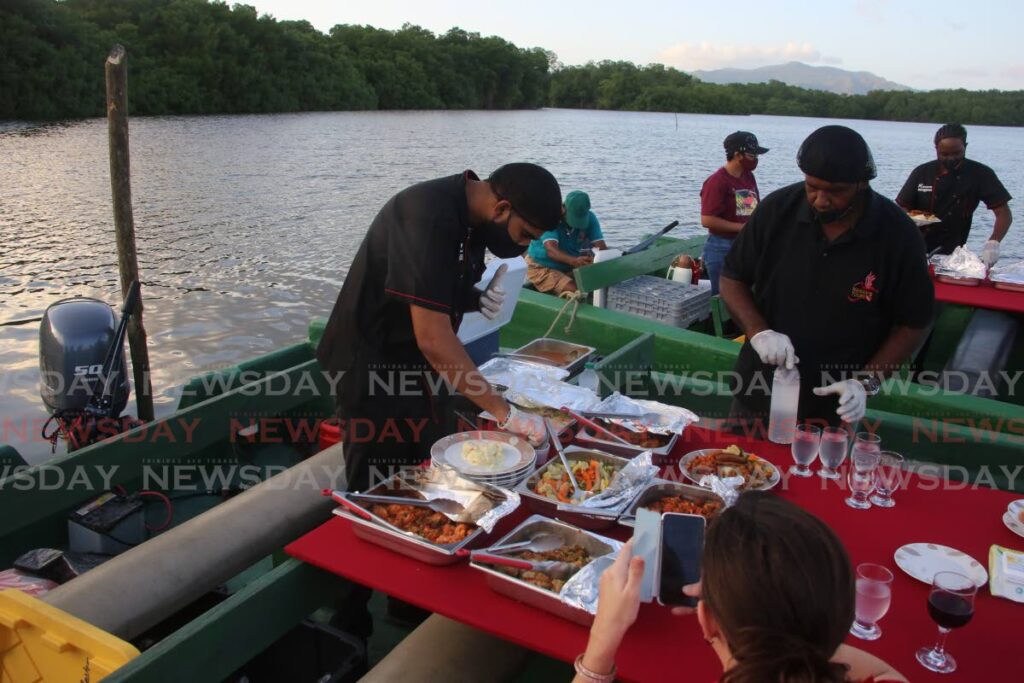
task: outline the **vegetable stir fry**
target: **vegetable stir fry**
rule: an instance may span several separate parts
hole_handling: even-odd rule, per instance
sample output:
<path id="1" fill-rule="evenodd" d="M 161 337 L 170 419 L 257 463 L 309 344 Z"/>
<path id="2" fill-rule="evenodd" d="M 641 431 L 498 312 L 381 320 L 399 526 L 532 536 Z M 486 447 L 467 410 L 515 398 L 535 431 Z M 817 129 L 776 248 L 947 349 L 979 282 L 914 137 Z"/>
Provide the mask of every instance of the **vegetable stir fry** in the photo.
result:
<path id="1" fill-rule="evenodd" d="M 613 464 L 603 464 L 596 460 L 570 460 L 573 473 L 578 483 L 585 491 L 599 493 L 605 490 L 609 485 L 617 469 Z M 548 467 L 534 489 L 537 494 L 566 503 L 572 502 L 573 486 L 561 462 L 555 462 Z"/>

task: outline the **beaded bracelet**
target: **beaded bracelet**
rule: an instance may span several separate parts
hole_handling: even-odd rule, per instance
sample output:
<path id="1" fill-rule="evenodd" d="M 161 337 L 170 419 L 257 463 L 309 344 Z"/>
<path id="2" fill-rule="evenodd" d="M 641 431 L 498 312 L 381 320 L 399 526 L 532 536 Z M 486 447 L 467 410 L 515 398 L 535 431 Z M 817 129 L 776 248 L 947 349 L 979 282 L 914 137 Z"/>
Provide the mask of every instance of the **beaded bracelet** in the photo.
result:
<path id="1" fill-rule="evenodd" d="M 574 662 L 574 666 L 576 673 L 595 683 L 612 683 L 616 675 L 616 667 L 613 665 L 611 672 L 604 674 L 600 674 L 589 670 L 583 664 L 584 653 L 580 653 Z"/>

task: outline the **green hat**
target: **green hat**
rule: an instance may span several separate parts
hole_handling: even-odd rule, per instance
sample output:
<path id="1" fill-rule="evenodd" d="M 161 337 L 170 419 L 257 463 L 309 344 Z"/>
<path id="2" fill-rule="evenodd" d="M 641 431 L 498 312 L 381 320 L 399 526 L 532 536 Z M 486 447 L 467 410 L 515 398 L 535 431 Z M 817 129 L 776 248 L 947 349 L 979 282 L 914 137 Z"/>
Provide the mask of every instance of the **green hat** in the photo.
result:
<path id="1" fill-rule="evenodd" d="M 564 201 L 565 213 L 565 221 L 572 229 L 582 229 L 588 227 L 591 203 L 587 193 L 580 191 L 572 191 L 567 194 Z"/>

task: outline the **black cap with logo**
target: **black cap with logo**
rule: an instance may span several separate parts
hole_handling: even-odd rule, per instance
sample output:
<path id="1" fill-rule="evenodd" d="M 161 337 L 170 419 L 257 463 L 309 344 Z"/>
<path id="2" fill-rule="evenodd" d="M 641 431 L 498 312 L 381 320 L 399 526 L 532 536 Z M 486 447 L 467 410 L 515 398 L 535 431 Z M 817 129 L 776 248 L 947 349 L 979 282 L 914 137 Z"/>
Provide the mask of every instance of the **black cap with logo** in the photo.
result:
<path id="1" fill-rule="evenodd" d="M 725 150 L 730 157 L 736 152 L 757 155 L 767 153 L 769 149 L 760 146 L 755 135 L 746 131 L 737 131 L 725 137 L 724 144 Z"/>

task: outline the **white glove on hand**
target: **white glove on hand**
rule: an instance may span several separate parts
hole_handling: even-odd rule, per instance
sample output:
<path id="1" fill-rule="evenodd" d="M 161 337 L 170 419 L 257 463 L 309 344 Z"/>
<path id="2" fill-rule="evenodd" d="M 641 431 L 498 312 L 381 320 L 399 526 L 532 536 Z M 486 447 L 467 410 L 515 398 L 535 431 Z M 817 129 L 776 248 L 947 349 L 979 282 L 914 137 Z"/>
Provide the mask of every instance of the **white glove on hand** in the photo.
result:
<path id="1" fill-rule="evenodd" d="M 818 396 L 824 396 L 832 394 L 839 396 L 839 403 L 837 413 L 843 422 L 854 424 L 860 421 L 865 416 L 867 395 L 866 391 L 862 383 L 853 379 L 848 379 L 827 386 L 814 388 L 813 393 Z"/>
<path id="2" fill-rule="evenodd" d="M 505 421 L 498 425 L 500 429 L 524 437 L 534 446 L 541 446 L 547 437 L 547 433 L 543 418 L 537 415 L 521 411 L 514 405 L 509 404 L 510 411 Z"/>
<path id="3" fill-rule="evenodd" d="M 983 247 L 980 254 L 980 260 L 984 263 L 987 268 L 991 268 L 998 260 L 1000 256 L 1000 242 L 996 240 L 988 240 Z"/>
<path id="4" fill-rule="evenodd" d="M 496 318 L 500 312 L 505 298 L 505 292 L 502 286 L 503 279 L 508 268 L 508 264 L 501 264 L 490 282 L 480 296 L 480 313 L 487 319 L 492 320 Z"/>
<path id="5" fill-rule="evenodd" d="M 793 369 L 799 361 L 795 354 L 795 350 L 791 341 L 787 335 L 768 329 L 753 336 L 750 340 L 751 345 L 763 363 L 778 366 L 783 366 L 787 369 Z"/>

